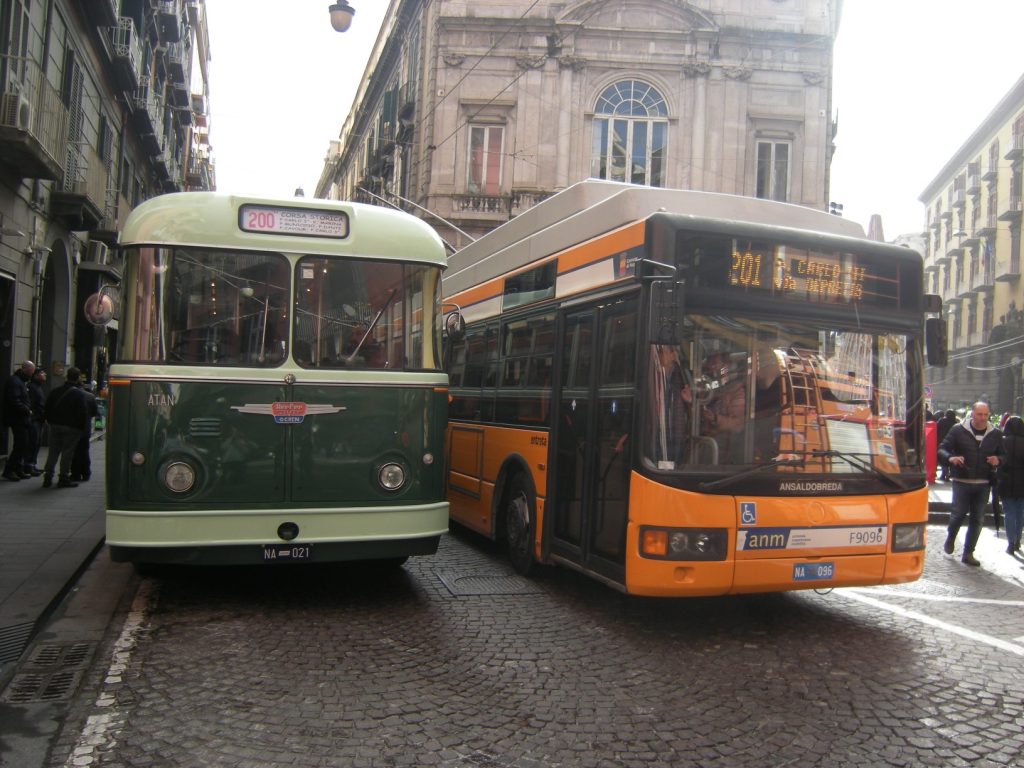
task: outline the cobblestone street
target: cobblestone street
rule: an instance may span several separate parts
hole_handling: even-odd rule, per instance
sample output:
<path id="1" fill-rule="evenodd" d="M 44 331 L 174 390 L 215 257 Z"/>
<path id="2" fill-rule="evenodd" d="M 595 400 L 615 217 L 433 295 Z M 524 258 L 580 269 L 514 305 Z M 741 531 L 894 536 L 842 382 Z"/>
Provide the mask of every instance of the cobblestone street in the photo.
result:
<path id="1" fill-rule="evenodd" d="M 897 588 L 672 601 L 628 598 L 565 570 L 546 570 L 533 581 L 514 576 L 500 555 L 466 533 L 446 536 L 437 557 L 414 559 L 395 572 L 351 567 L 177 572 L 166 577 L 132 581 L 126 598 L 75 695 L 49 764 L 84 766 L 549 766 L 1014 765 L 1021 751 L 1024 684 L 1018 672 L 1024 628 L 1019 562 L 1003 554 L 1002 571 L 969 569 L 939 551 L 940 529 L 932 528 L 925 580 Z M 994 560 L 1000 542 L 987 530 Z"/>

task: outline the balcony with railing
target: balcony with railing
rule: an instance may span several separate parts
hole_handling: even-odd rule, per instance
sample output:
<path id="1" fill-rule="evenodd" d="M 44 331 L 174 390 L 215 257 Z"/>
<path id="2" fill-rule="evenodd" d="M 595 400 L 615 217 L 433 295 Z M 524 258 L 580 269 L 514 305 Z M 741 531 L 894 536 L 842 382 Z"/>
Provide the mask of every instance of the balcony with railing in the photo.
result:
<path id="1" fill-rule="evenodd" d="M 151 154 L 157 154 L 163 146 L 164 133 L 163 114 L 163 102 L 155 90 L 147 81 L 134 90 L 132 102 L 133 109 L 132 118 L 135 127 L 141 137 L 146 148 Z"/>
<path id="2" fill-rule="evenodd" d="M 194 152 L 189 160 L 185 180 L 186 185 L 188 189 L 203 190 L 212 190 L 212 185 L 211 164 L 208 149 Z"/>
<path id="3" fill-rule="evenodd" d="M 959 279 L 956 285 L 956 294 L 957 298 L 968 298 L 973 294 L 973 290 L 969 276 L 965 272 L 961 272 Z"/>
<path id="4" fill-rule="evenodd" d="M 397 117 L 400 121 L 405 120 L 411 120 L 415 112 L 416 82 L 406 82 L 399 87 L 397 97 Z"/>
<path id="5" fill-rule="evenodd" d="M 131 90 L 139 86 L 141 78 L 142 46 L 134 21 L 131 17 L 120 17 L 116 25 L 110 28 L 112 53 L 115 62 L 118 66 L 117 73 L 119 84 L 124 90 Z"/>
<path id="6" fill-rule="evenodd" d="M 501 195 L 495 196 L 476 194 L 467 194 L 463 195 L 453 195 L 451 198 L 453 213 L 456 217 L 463 218 L 469 217 L 476 220 L 497 221 L 503 221 L 509 217 L 510 203 L 508 196 Z"/>
<path id="7" fill-rule="evenodd" d="M 208 102 L 207 98 L 204 94 L 196 93 L 192 93 L 190 97 L 191 99 L 191 110 L 194 124 L 198 127 L 203 127 L 207 126 L 208 120 Z"/>
<path id="8" fill-rule="evenodd" d="M 1003 159 L 1014 161 L 1021 159 L 1024 154 L 1024 134 L 1020 133 L 1014 133 L 1008 146 Z"/>
<path id="9" fill-rule="evenodd" d="M 179 42 L 182 37 L 182 8 L 180 0 L 151 0 L 154 7 L 157 26 L 161 40 L 170 43 Z"/>
<path id="10" fill-rule="evenodd" d="M 64 169 L 68 114 L 57 90 L 52 87 L 38 66 L 31 60 L 19 57 L 2 56 L 2 62 L 9 73 L 9 80 L 0 98 L 0 160 L 23 178 L 55 180 L 62 178 Z"/>
<path id="11" fill-rule="evenodd" d="M 997 256 L 995 267 L 995 280 L 998 282 L 1012 282 L 1018 280 L 1021 274 L 1020 265 L 1020 257 L 1019 253 L 1007 254 L 1001 258 Z"/>
<path id="12" fill-rule="evenodd" d="M 119 0 L 91 0 L 90 2 L 80 3 L 83 9 L 89 17 L 93 24 L 98 27 L 109 27 L 116 24 L 119 16 Z"/>
<path id="13" fill-rule="evenodd" d="M 188 63 L 186 55 L 186 47 L 182 42 L 168 44 L 165 54 L 168 75 L 171 83 L 180 83 L 185 84 L 187 89 L 187 73 Z"/>
<path id="14" fill-rule="evenodd" d="M 111 246 L 115 245 L 117 241 L 117 235 L 130 209 L 125 199 L 120 195 L 116 185 L 116 174 L 109 174 L 104 201 L 104 207 L 100 221 L 89 233 L 90 240 L 98 240 L 106 243 Z"/>
<path id="15" fill-rule="evenodd" d="M 997 219 L 994 213 L 990 212 L 983 217 L 977 230 L 977 236 L 985 238 L 990 238 L 995 236 L 997 228 Z"/>
<path id="16" fill-rule="evenodd" d="M 995 263 L 993 259 L 983 259 L 971 277 L 971 287 L 973 292 L 978 293 L 989 293 L 994 291 L 995 285 Z"/>
<path id="17" fill-rule="evenodd" d="M 951 207 L 956 208 L 964 208 L 966 204 L 966 196 L 962 190 L 957 190 L 952 193 L 950 203 Z"/>
<path id="18" fill-rule="evenodd" d="M 103 219 L 106 206 L 106 197 L 109 174 L 97 151 L 89 145 L 69 144 L 67 150 L 67 160 L 65 172 L 60 184 L 55 186 L 51 193 L 50 207 L 52 216 L 61 221 L 70 229 L 76 231 L 88 231 L 98 226 Z"/>
<path id="19" fill-rule="evenodd" d="M 1019 221 L 1022 214 L 1022 199 L 1020 195 L 1011 195 L 1005 202 L 1000 211 L 998 218 L 1004 221 Z"/>
<path id="20" fill-rule="evenodd" d="M 968 195 L 976 195 L 980 194 L 981 188 L 981 177 L 977 174 L 973 174 L 968 177 L 966 190 Z"/>

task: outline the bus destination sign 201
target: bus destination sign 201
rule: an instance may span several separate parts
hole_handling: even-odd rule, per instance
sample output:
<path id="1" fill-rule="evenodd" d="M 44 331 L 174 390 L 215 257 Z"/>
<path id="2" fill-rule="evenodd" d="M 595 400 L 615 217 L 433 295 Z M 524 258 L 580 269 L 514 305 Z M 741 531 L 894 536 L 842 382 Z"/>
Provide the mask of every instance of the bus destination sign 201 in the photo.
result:
<path id="1" fill-rule="evenodd" d="M 344 239 L 349 235 L 349 223 L 347 214 L 341 211 L 332 211 L 308 208 L 299 208 L 284 206 L 272 206 L 245 204 L 239 208 L 239 226 L 242 231 L 264 234 L 291 235 Z"/>
<path id="2" fill-rule="evenodd" d="M 851 254 L 817 252 L 777 245 L 756 244 L 733 239 L 726 266 L 728 270 L 727 284 L 731 290 L 765 294 L 779 298 L 817 303 L 855 304 L 864 301 L 875 303 L 886 298 L 883 294 L 892 294 L 895 288 L 894 281 L 877 274 Z"/>

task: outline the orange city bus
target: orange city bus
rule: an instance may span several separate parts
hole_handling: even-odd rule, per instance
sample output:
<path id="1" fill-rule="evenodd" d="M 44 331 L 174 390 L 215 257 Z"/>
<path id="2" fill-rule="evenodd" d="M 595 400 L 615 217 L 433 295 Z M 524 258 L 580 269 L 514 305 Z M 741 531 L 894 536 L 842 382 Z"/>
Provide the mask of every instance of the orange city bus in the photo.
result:
<path id="1" fill-rule="evenodd" d="M 452 256 L 442 284 L 445 300 L 461 307 L 467 329 L 449 359 L 448 496 L 451 520 L 506 544 L 514 568 L 525 574 L 538 562 L 570 566 L 629 594 L 664 596 L 712 595 L 896 583 L 917 580 L 923 569 L 927 500 L 924 458 L 923 364 L 944 364 L 945 338 L 936 298 L 924 295 L 922 258 L 910 249 L 868 241 L 858 224 L 803 207 L 751 198 L 586 181 L 543 202 Z"/>

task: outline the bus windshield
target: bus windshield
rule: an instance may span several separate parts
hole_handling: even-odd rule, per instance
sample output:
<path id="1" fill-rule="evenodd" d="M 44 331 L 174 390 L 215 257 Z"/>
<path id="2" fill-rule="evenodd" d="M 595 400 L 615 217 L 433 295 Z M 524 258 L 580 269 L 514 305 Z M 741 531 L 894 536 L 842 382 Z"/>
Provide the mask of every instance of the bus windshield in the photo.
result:
<path id="1" fill-rule="evenodd" d="M 289 263 L 282 254 L 207 250 L 203 249 L 142 247 L 134 259 L 130 252 L 126 259 L 124 329 L 121 341 L 121 356 L 125 361 L 213 366 L 243 366 L 266 367 L 279 365 L 287 354 L 288 325 Z"/>
<path id="2" fill-rule="evenodd" d="M 305 368 L 366 368 L 439 371 L 440 367 L 440 323 L 438 317 L 440 273 L 439 267 L 378 260 L 313 257 L 300 257 L 293 266 L 281 253 L 216 250 L 185 247 L 141 247 L 126 259 L 125 300 L 121 358 L 128 362 L 215 366 L 274 367 L 284 363 L 290 352 L 296 363 Z"/>
<path id="3" fill-rule="evenodd" d="M 294 357 L 302 367 L 337 368 L 388 368 L 430 370 L 440 370 L 440 327 L 435 308 L 439 305 L 440 271 L 437 267 L 368 260 L 348 260 L 307 257 L 299 261 L 296 270 Z"/>
<path id="4" fill-rule="evenodd" d="M 908 400 L 908 393 L 920 390 L 922 361 L 913 338 L 905 334 L 822 328 L 798 323 L 707 315 L 688 315 L 678 344 L 651 344 L 647 356 L 644 461 L 653 470 L 704 473 L 778 463 L 778 472 L 837 473 L 896 473 L 921 470 L 923 451 L 915 427 L 908 428 L 908 416 L 921 402 Z"/>

